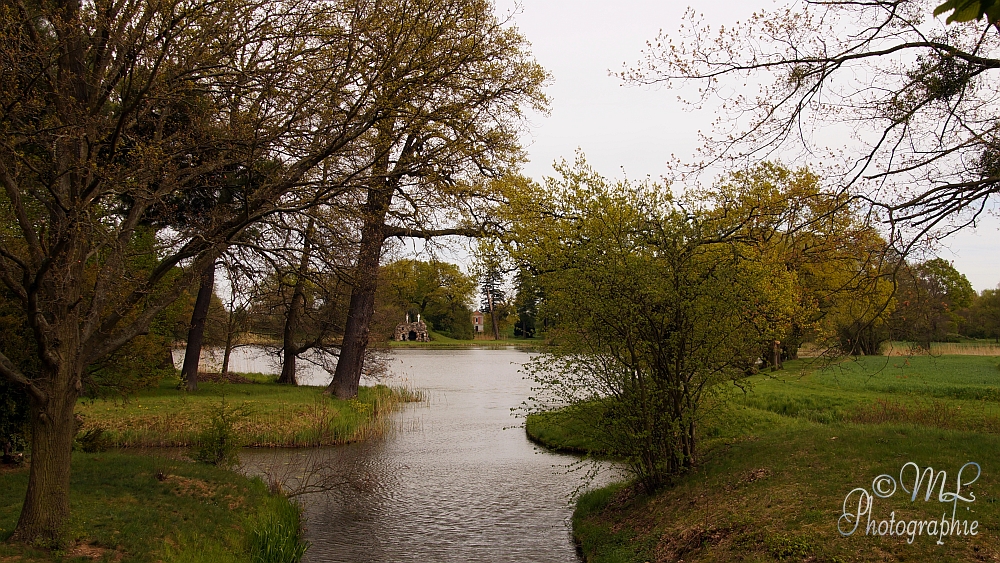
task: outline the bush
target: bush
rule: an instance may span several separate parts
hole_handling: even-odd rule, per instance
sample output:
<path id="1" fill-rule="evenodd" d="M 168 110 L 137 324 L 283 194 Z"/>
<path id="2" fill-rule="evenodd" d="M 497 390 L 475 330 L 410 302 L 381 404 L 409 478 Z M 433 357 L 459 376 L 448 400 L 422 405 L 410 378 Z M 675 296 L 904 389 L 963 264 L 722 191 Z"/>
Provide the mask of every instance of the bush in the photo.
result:
<path id="1" fill-rule="evenodd" d="M 236 425 L 251 414 L 248 405 L 232 406 L 228 404 L 223 396 L 218 405 L 211 407 L 207 424 L 199 434 L 191 455 L 193 459 L 200 462 L 225 468 L 231 468 L 239 463 L 238 453 L 244 442 L 236 431 Z"/>
<path id="2" fill-rule="evenodd" d="M 103 428 L 99 427 L 94 427 L 80 434 L 76 438 L 76 445 L 82 452 L 91 453 L 104 452 L 110 450 L 113 446 L 113 441 Z"/>

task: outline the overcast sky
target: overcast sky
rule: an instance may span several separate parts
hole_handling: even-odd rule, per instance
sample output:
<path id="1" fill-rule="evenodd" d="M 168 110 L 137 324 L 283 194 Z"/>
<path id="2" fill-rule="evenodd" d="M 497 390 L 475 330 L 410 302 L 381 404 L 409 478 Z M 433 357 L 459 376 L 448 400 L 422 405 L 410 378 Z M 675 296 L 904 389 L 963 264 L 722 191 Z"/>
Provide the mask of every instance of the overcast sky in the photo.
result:
<path id="1" fill-rule="evenodd" d="M 554 77 L 547 91 L 552 100 L 550 117 L 534 116 L 531 136 L 524 140 L 531 159 L 524 171 L 537 180 L 552 173 L 552 162 L 564 158 L 571 161 L 577 148 L 585 152 L 588 162 L 606 177 L 642 178 L 648 175 L 656 179 L 668 173 L 666 163 L 672 153 L 686 160 L 698 147 L 697 132 L 708 127 L 714 116 L 707 112 L 688 112 L 676 101 L 677 93 L 661 89 L 626 86 L 608 73 L 639 62 L 646 41 L 654 39 L 661 28 L 668 32 L 676 31 L 687 4 L 682 2 L 625 0 L 613 2 L 584 0 L 522 0 L 513 20 L 530 42 L 535 57 Z M 939 254 L 967 276 L 977 291 L 997 286 L 1000 281 L 1000 221 L 990 216 L 977 231 L 968 230 L 950 238 Z M 769 0 L 737 2 L 713 1 L 708 21 L 728 25 L 745 18 L 755 10 L 776 5 Z M 515 10 L 514 1 L 498 0 L 498 11 Z"/>

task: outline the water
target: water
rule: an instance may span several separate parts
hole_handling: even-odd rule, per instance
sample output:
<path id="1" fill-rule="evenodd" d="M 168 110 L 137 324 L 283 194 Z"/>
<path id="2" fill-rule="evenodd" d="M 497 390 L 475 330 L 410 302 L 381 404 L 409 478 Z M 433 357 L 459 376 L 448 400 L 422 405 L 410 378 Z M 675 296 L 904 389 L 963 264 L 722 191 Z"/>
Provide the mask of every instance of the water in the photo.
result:
<path id="1" fill-rule="evenodd" d="M 527 353 L 514 350 L 411 350 L 394 351 L 390 384 L 404 384 L 424 392 L 427 402 L 407 405 L 398 416 L 398 432 L 378 442 L 321 450 L 249 451 L 243 460 L 260 471 L 262 467 L 283 468 L 291 475 L 307 467 L 320 467 L 334 476 L 335 487 L 330 491 L 304 495 L 307 540 L 311 543 L 306 562 L 565 562 L 578 560 L 570 535 L 570 494 L 581 485 L 581 472 L 567 472 L 575 457 L 542 451 L 531 444 L 511 411 L 530 395 L 530 382 L 524 381 L 517 367 L 529 358 Z M 616 476 L 613 468 L 607 466 L 597 480 L 601 484 Z"/>

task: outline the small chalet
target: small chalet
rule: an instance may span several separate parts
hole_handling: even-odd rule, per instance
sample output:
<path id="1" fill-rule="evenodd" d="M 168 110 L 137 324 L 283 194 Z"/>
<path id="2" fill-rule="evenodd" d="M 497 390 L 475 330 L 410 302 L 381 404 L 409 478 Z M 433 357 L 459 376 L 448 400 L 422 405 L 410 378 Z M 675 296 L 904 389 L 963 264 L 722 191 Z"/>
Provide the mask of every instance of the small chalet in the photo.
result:
<path id="1" fill-rule="evenodd" d="M 472 313 L 472 321 L 474 329 L 475 334 L 483 333 L 484 329 L 484 315 L 481 311 L 476 311 Z"/>
<path id="2" fill-rule="evenodd" d="M 426 323 L 420 320 L 420 316 L 418 313 L 416 322 L 410 322 L 410 318 L 408 314 L 405 323 L 397 325 L 393 339 L 396 341 L 406 341 L 429 342 L 429 335 Z"/>

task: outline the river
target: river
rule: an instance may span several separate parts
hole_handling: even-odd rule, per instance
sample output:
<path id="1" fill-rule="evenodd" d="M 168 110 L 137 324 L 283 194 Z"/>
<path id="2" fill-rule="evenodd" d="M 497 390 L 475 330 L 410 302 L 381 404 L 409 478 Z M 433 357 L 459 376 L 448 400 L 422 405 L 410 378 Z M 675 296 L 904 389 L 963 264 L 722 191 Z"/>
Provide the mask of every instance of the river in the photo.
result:
<path id="1" fill-rule="evenodd" d="M 342 468 L 342 473 L 352 475 L 351 484 L 303 496 L 306 538 L 311 544 L 305 562 L 565 562 L 578 560 L 570 535 L 571 495 L 582 483 L 581 471 L 568 470 L 577 458 L 541 450 L 526 439 L 520 420 L 510 412 L 529 396 L 531 384 L 518 370 L 529 354 L 513 349 L 464 349 L 460 350 L 394 349 L 390 376 L 384 383 L 408 386 L 423 392 L 426 401 L 406 405 L 398 415 L 396 431 L 387 438 L 370 443 L 320 450 L 247 451 L 242 457 L 250 467 L 289 467 L 293 473 L 309 463 Z M 606 466 L 595 482 L 601 484 L 615 477 L 615 469 Z"/>

